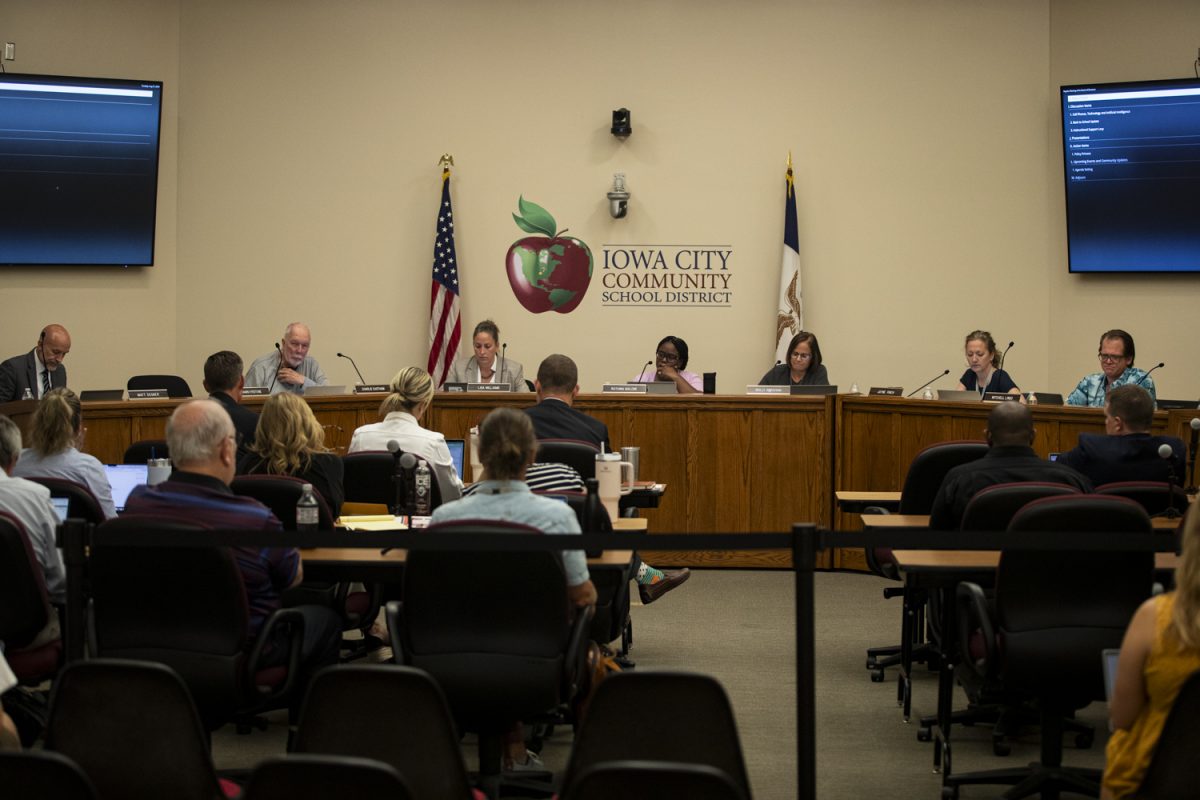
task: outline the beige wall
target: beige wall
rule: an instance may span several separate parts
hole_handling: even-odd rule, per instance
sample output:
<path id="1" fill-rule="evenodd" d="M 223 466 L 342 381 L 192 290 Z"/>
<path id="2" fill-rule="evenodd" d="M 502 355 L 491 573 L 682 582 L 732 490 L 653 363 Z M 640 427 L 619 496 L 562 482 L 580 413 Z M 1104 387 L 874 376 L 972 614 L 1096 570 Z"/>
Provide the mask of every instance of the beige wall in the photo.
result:
<path id="1" fill-rule="evenodd" d="M 93 294 L 78 288 L 81 271 L 6 272 L 0 279 L 20 292 L 21 313 L 0 323 L 7 349 L 15 353 L 64 294 L 73 332 L 72 383 L 82 388 L 118 383 L 128 372 L 176 368 L 197 386 L 204 356 L 227 346 L 249 359 L 268 350 L 287 320 L 304 319 L 314 327 L 314 351 L 334 382 L 353 383 L 353 371 L 334 352 L 353 353 L 369 380 L 384 380 L 401 365 L 424 362 L 432 226 L 439 190 L 438 155 L 455 154 L 454 198 L 466 326 L 490 315 L 529 375 L 548 351 L 575 355 L 585 390 L 632 374 L 666 332 L 689 340 L 695 371 L 718 371 L 721 391 L 738 391 L 770 367 L 782 228 L 782 170 L 789 149 L 795 156 L 806 326 L 818 332 L 835 383 L 916 385 L 944 367 L 961 372 L 961 336 L 977 326 L 1018 342 L 1008 366 L 1022 386 L 1064 391 L 1093 364 L 1095 334 L 1118 323 L 1135 332 L 1144 358 L 1171 362 L 1160 382 L 1163 396 L 1200 395 L 1200 382 L 1158 308 L 1183 309 L 1197 294 L 1195 279 L 1083 279 L 1066 274 L 1056 96 L 1058 81 L 1182 75 L 1195 46 L 1182 40 L 1197 14 L 1185 3 L 1137 16 L 1138 4 L 1086 3 L 861 0 L 857 2 L 519 2 L 367 2 L 204 0 L 159 3 L 105 0 L 98 20 L 80 18 L 78 2 L 18 2 L 15 31 L 0 12 L 0 38 L 18 39 L 20 71 L 163 77 L 168 82 L 158 266 L 138 273 L 84 272 Z M 734 306 L 726 310 L 601 308 L 599 271 L 581 308 L 569 315 L 530 315 L 513 298 L 504 275 L 504 252 L 522 234 L 510 219 L 519 193 L 545 206 L 600 256 L 602 243 L 732 244 Z M 628 219 L 612 221 L 604 197 L 614 171 L 625 171 L 633 197 Z M 610 110 L 630 107 L 635 134 L 622 143 L 607 133 Z M 94 47 L 95 26 L 130 33 L 120 47 Z M 152 344 L 139 309 L 149 295 L 159 309 Z"/>

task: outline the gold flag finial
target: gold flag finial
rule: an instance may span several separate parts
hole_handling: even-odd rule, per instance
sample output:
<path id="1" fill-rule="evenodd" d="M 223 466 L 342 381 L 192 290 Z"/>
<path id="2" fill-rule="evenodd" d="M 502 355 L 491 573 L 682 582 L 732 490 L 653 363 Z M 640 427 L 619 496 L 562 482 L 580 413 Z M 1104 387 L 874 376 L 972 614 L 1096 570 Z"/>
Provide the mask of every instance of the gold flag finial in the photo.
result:
<path id="1" fill-rule="evenodd" d="M 789 148 L 788 156 L 787 165 L 788 170 L 791 170 L 793 165 L 792 162 L 792 154 Z"/>
<path id="2" fill-rule="evenodd" d="M 452 155 L 448 153 L 444 153 L 440 158 L 438 163 L 444 170 L 454 166 L 454 160 Z"/>

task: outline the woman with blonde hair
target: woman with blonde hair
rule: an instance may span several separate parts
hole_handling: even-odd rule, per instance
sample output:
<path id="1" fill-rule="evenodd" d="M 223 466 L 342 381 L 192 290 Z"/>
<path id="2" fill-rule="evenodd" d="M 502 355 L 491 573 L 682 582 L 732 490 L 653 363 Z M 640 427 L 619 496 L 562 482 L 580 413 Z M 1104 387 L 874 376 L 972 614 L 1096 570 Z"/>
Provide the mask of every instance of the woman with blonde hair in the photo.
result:
<path id="1" fill-rule="evenodd" d="M 435 391 L 431 376 L 421 367 L 406 367 L 398 372 L 390 381 L 390 392 L 380 406 L 380 414 L 385 415 L 382 422 L 361 426 L 354 431 L 348 452 L 371 451 L 387 451 L 389 441 L 396 441 L 403 452 L 412 454 L 426 461 L 437 477 L 443 503 L 461 496 L 462 482 L 456 471 L 443 434 L 423 428 L 419 422 L 432 403 Z"/>
<path id="2" fill-rule="evenodd" d="M 334 518 L 338 517 L 345 496 L 343 482 L 344 469 L 341 458 L 324 447 L 324 431 L 308 405 L 300 396 L 289 393 L 274 394 L 263 404 L 256 430 L 254 443 L 238 463 L 238 474 L 265 474 L 293 476 L 311 484 L 327 503 Z"/>
<path id="3" fill-rule="evenodd" d="M 32 446 L 23 450 L 13 471 L 13 476 L 26 478 L 45 477 L 68 479 L 87 487 L 96 498 L 106 518 L 116 517 L 111 487 L 102 464 L 94 457 L 80 450 L 86 430 L 82 425 L 81 404 L 76 394 L 68 388 L 56 388 L 47 393 L 39 402 L 33 416 L 30 440 Z"/>
<path id="4" fill-rule="evenodd" d="M 1175 590 L 1149 599 L 1136 612 L 1126 632 L 1119 655 L 1115 685 L 1110 710 L 1113 732 L 1107 746 L 1101 797 L 1116 800 L 1135 796 L 1153 756 L 1166 719 L 1183 684 L 1200 666 L 1200 512 L 1193 506 L 1184 522 L 1181 539 L 1182 561 L 1175 575 Z"/>

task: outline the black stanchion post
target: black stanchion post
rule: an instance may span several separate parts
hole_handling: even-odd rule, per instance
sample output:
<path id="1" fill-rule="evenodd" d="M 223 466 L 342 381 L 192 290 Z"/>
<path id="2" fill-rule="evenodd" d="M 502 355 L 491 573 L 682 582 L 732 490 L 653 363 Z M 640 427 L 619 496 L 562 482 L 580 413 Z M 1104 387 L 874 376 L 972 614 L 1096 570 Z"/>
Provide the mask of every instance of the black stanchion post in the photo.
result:
<path id="1" fill-rule="evenodd" d="M 91 524 L 79 519 L 67 519 L 59 528 L 58 543 L 62 550 L 66 574 L 67 596 L 64 630 L 67 664 L 81 660 L 84 656 L 86 598 L 84 592 L 84 571 L 86 559 L 86 552 Z"/>
<path id="2" fill-rule="evenodd" d="M 814 577 L 818 539 L 816 526 L 811 524 L 795 524 L 793 528 L 793 565 L 795 576 L 796 704 L 797 722 L 797 795 L 800 800 L 817 800 L 816 784 L 815 665 L 815 608 Z"/>

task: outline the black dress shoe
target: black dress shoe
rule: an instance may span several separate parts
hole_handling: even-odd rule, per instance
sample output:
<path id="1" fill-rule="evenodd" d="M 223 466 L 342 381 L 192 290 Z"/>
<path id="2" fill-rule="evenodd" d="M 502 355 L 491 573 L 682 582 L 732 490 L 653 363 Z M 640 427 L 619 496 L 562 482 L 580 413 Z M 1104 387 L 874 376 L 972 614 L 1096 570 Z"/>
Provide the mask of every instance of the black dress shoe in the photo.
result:
<path id="1" fill-rule="evenodd" d="M 638 589 L 641 600 L 644 605 L 650 604 L 666 593 L 678 587 L 690 578 L 690 571 L 687 567 L 679 570 L 663 570 L 664 579 L 652 584 L 639 584 Z"/>

